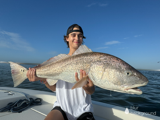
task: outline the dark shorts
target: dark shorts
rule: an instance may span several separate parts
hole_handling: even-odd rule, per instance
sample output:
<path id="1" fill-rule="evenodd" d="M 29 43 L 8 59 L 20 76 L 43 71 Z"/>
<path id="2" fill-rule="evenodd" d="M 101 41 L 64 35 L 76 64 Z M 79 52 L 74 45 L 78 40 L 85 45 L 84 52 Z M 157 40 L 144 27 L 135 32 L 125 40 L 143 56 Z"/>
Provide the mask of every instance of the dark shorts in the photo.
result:
<path id="1" fill-rule="evenodd" d="M 87 113 L 83 113 L 77 120 L 95 120 L 93 114 L 90 112 L 85 112 Z M 57 106 L 52 109 L 53 110 L 58 110 L 62 113 L 64 120 L 68 120 L 66 113 L 60 108 L 62 107 Z"/>

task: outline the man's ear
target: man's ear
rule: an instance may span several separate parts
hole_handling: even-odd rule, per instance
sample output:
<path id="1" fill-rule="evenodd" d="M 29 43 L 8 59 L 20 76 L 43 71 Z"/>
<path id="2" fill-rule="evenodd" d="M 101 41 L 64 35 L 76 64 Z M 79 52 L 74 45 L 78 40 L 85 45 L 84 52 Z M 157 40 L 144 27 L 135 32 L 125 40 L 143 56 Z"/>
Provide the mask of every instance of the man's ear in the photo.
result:
<path id="1" fill-rule="evenodd" d="M 67 35 L 65 39 L 67 40 L 65 41 L 69 41 Z"/>

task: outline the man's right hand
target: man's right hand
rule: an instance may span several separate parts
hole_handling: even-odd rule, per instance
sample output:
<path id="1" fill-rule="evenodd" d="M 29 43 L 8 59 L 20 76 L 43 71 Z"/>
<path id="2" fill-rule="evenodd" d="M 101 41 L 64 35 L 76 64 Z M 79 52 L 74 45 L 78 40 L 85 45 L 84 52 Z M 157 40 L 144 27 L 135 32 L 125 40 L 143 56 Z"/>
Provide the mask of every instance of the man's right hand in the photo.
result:
<path id="1" fill-rule="evenodd" d="M 29 69 L 27 73 L 27 78 L 28 78 L 30 82 L 38 81 L 39 79 L 36 75 L 36 69 L 34 68 L 29 68 Z"/>
<path id="2" fill-rule="evenodd" d="M 29 68 L 29 69 L 26 75 L 27 75 L 28 78 L 30 82 L 32 82 L 40 80 L 40 82 L 41 82 L 46 85 L 46 87 L 52 91 L 56 91 L 56 84 L 52 86 L 49 86 L 48 81 L 47 83 L 46 78 L 40 78 L 36 76 L 36 69 L 34 68 Z"/>

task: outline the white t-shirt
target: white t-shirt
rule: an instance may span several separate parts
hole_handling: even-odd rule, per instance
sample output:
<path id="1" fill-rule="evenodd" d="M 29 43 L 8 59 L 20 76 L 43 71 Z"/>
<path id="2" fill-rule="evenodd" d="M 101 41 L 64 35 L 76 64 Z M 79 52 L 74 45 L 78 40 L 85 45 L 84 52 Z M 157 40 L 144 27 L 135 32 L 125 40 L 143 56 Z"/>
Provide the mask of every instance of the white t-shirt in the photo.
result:
<path id="1" fill-rule="evenodd" d="M 91 95 L 87 94 L 86 93 L 81 86 L 81 88 L 72 89 L 74 90 L 71 89 L 75 83 L 69 83 L 61 80 L 57 80 L 59 81 L 56 84 L 56 94 L 57 100 L 54 104 L 53 107 L 58 106 L 62 107 L 61 108 L 66 114 L 69 120 L 75 120 L 82 114 L 86 112 L 93 112 L 91 97 Z"/>

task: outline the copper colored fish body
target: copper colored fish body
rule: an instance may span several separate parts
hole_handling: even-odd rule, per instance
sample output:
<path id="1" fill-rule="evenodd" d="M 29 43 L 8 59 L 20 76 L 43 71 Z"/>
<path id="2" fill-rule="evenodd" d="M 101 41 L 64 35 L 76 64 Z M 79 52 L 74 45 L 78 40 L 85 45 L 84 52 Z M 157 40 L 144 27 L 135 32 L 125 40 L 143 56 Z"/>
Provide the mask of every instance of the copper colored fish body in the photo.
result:
<path id="1" fill-rule="evenodd" d="M 148 82 L 147 78 L 142 74 L 127 63 L 119 58 L 115 57 L 115 56 L 103 53 L 95 52 L 93 52 L 85 46 L 84 45 L 79 47 L 75 53 L 71 56 L 70 56 L 63 54 L 60 55 L 55 57 L 48 61 L 41 64 L 36 68 L 36 72 L 37 76 L 43 78 L 47 78 L 48 83 L 51 85 L 55 84 L 58 80 L 64 80 L 64 81 L 72 83 L 76 82 L 75 77 L 75 72 L 79 73 L 80 69 L 84 70 L 95 85 L 104 89 L 120 92 L 132 94 L 142 94 L 141 90 L 136 87 L 145 86 Z M 14 71 L 14 75 L 17 73 L 18 69 L 15 69 L 15 63 L 10 62 L 11 64 L 12 71 Z M 21 68 L 20 67 L 21 74 L 27 72 L 27 69 Z M 15 80 L 13 79 L 16 87 L 20 82 L 18 83 L 16 79 L 12 74 L 12 76 Z M 77 86 L 82 87 L 83 83 L 82 81 L 82 85 L 81 83 L 75 83 L 77 84 L 81 84 Z M 19 77 L 18 78 L 22 77 L 22 75 L 18 75 L 21 76 Z M 25 80 L 21 80 L 22 82 Z M 87 81 L 87 76 L 86 79 Z"/>

